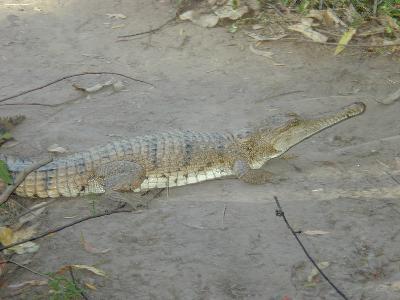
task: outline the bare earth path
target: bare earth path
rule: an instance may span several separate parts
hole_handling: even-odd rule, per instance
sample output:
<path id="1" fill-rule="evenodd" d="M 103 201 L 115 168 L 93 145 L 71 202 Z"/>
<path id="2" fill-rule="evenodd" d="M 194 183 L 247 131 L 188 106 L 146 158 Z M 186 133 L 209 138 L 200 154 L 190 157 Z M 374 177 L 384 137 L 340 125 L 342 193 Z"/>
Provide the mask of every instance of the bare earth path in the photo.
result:
<path id="1" fill-rule="evenodd" d="M 149 209 L 139 215 L 121 214 L 84 223 L 39 241 L 40 249 L 31 259 L 30 267 L 43 272 L 54 271 L 67 264 L 94 264 L 108 273 L 107 279 L 87 274 L 81 278 L 96 285 L 98 290 L 89 292 L 90 299 L 281 299 L 285 295 L 298 299 L 339 299 L 322 279 L 315 286 L 307 287 L 307 278 L 312 268 L 282 221 L 275 216 L 274 194 L 279 197 L 289 219 L 297 229 L 329 231 L 326 235 L 316 237 L 303 235 L 302 239 L 317 260 L 331 262 L 326 271 L 351 299 L 400 299 L 400 294 L 388 286 L 400 279 L 400 256 L 398 250 L 400 239 L 400 186 L 394 179 L 400 180 L 400 102 L 387 107 L 374 102 L 399 88 L 400 76 L 398 61 L 392 57 L 373 57 L 353 51 L 338 57 L 332 57 L 332 50 L 321 46 L 280 43 L 269 44 L 277 62 L 286 64 L 278 67 L 267 59 L 249 52 L 249 40 L 240 33 L 233 37 L 224 28 L 204 29 L 188 23 L 171 26 L 156 34 L 118 43 L 117 36 L 146 30 L 161 24 L 175 14 L 171 5 L 163 1 L 50 0 L 46 1 L 28 1 L 33 5 L 11 6 L 0 4 L 0 98 L 69 74 L 85 71 L 112 71 L 126 74 L 154 83 L 154 88 L 126 80 L 126 91 L 112 93 L 108 90 L 92 95 L 88 100 L 71 87 L 72 83 L 91 85 L 108 80 L 110 76 L 89 76 L 77 78 L 8 102 L 55 104 L 74 99 L 78 100 L 56 107 L 34 106 L 1 106 L 0 115 L 25 114 L 28 119 L 14 132 L 19 144 L 1 151 L 26 156 L 42 155 L 49 145 L 56 143 L 74 152 L 115 139 L 170 129 L 191 129 L 202 131 L 239 128 L 275 115 L 294 112 L 311 116 L 333 110 L 355 101 L 363 101 L 369 106 L 365 114 L 328 130 L 290 150 L 291 159 L 278 159 L 265 167 L 275 174 L 276 182 L 259 186 L 250 186 L 236 180 L 219 180 L 170 190 L 151 202 Z M 42 220 L 42 229 L 67 222 L 64 217 L 91 214 L 93 198 L 60 199 Z M 99 249 L 112 248 L 108 253 L 95 255 L 85 252 L 80 242 L 81 233 Z M 6 282 L 13 283 L 34 278 L 33 274 L 19 269 Z M 43 294 L 44 289 L 33 289 L 15 298 L 27 299 Z M 108 13 L 121 13 L 127 16 L 125 20 L 107 18 Z M 99 210 L 104 204 L 99 196 L 94 204 Z"/>

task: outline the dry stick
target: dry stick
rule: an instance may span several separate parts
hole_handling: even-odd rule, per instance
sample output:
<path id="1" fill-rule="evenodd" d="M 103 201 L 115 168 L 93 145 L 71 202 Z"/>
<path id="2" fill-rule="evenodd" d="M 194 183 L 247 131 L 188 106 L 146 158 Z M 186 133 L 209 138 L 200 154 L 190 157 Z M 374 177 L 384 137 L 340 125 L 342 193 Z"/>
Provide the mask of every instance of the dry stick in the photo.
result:
<path id="1" fill-rule="evenodd" d="M 128 79 L 146 84 L 154 87 L 154 85 L 148 82 L 128 76 L 120 73 L 112 72 L 83 72 L 76 74 L 68 75 L 58 79 L 39 87 L 24 91 L 14 95 L 1 99 L 0 98 L 0 102 L 2 102 L 21 96 L 31 92 L 39 90 L 64 80 L 67 79 L 79 76 L 88 75 L 99 75 L 103 74 L 112 75 L 117 75 Z"/>
<path id="2" fill-rule="evenodd" d="M 49 279 L 50 277 L 44 274 L 34 270 L 30 269 L 30 268 L 16 262 L 12 260 L 6 260 L 1 262 L 0 263 L 0 264 L 9 263 L 13 264 L 17 266 L 27 270 L 30 271 L 30 272 L 35 274 L 46 278 Z"/>
<path id="3" fill-rule="evenodd" d="M 0 247 L 0 252 L 2 251 L 21 244 L 39 239 L 51 234 L 58 232 L 64 229 L 85 221 L 92 219 L 110 215 L 112 214 L 128 212 L 141 213 L 141 211 L 134 212 L 132 209 L 123 209 L 121 208 L 125 207 L 126 203 L 124 203 L 120 205 L 115 209 L 110 211 L 107 211 L 107 210 L 102 213 L 100 213 L 84 217 L 80 219 L 74 221 L 65 225 L 60 226 L 46 231 L 33 237 L 29 238 L 26 239 L 6 246 Z"/>
<path id="4" fill-rule="evenodd" d="M 49 157 L 31 165 L 18 174 L 15 180 L 14 184 L 8 186 L 0 196 L 0 205 L 4 204 L 7 200 L 8 201 L 9 197 L 14 191 L 24 180 L 30 173 L 44 165 L 48 164 L 49 163 L 53 160 L 53 157 Z"/>
<path id="5" fill-rule="evenodd" d="M 153 29 L 152 29 L 142 32 L 126 35 L 118 36 L 118 38 L 125 38 L 138 36 L 146 34 L 150 34 L 156 32 L 160 30 L 167 25 L 172 22 L 175 21 L 176 17 L 173 17 L 165 22 L 159 26 Z"/>
<path id="6" fill-rule="evenodd" d="M 399 46 L 400 44 L 400 42 L 391 44 L 389 45 L 379 45 L 363 44 L 351 45 L 347 44 L 347 45 L 342 44 L 333 42 L 320 42 L 309 40 L 305 40 L 297 38 L 283 38 L 278 40 L 278 41 L 291 42 L 310 43 L 318 44 L 323 45 L 331 45 L 336 46 L 340 45 L 344 47 L 357 48 L 365 48 L 363 47 L 378 48 L 390 47 Z"/>
<path id="7" fill-rule="evenodd" d="M 307 257 L 314 266 L 323 277 L 334 289 L 343 299 L 348 300 L 347 296 L 331 281 L 318 265 L 308 252 L 307 250 L 301 241 L 298 236 L 298 232 L 295 232 L 292 227 L 289 223 L 281 206 L 277 197 L 275 196 L 274 195 L 274 199 L 278 208 L 275 212 L 277 216 L 282 217 L 287 226 L 301 247 Z"/>

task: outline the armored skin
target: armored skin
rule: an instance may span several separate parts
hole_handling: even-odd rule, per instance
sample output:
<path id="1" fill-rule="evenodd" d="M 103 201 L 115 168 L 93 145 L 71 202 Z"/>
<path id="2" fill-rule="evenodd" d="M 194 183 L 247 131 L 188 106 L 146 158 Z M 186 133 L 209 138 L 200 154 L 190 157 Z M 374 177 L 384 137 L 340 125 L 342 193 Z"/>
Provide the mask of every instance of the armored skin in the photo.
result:
<path id="1" fill-rule="evenodd" d="M 123 192 L 131 191 L 139 192 L 157 188 L 175 187 L 233 175 L 248 183 L 258 184 L 268 181 L 269 173 L 260 168 L 269 160 L 280 156 L 292 147 L 315 134 L 340 122 L 363 113 L 366 105 L 358 101 L 335 113 L 315 119 L 305 119 L 295 118 L 276 128 L 257 128 L 250 130 L 243 130 L 237 133 L 200 133 L 189 131 L 177 131 L 137 137 L 121 141 L 112 142 L 104 146 L 92 148 L 86 151 L 59 158 L 31 173 L 15 191 L 17 195 L 28 197 L 73 197 L 81 195 L 103 193 L 108 191 Z M 0 159 L 5 161 L 14 176 L 33 162 L 0 154 Z"/>

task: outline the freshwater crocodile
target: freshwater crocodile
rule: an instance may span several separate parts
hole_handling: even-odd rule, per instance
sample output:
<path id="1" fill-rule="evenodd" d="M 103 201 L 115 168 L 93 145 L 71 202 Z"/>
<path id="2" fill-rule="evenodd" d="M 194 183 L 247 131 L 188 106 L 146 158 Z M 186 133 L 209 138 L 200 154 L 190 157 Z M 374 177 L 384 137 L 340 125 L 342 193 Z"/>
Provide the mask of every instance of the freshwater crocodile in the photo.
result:
<path id="1" fill-rule="evenodd" d="M 335 113 L 315 119 L 304 119 L 297 117 L 274 129 L 260 127 L 250 130 L 243 130 L 237 133 L 199 133 L 188 131 L 176 131 L 138 137 L 121 141 L 112 142 L 104 146 L 92 148 L 86 151 L 58 158 L 28 175 L 23 183 L 19 185 L 15 192 L 17 195 L 29 197 L 74 197 L 79 195 L 104 193 L 108 191 L 119 192 L 140 192 L 152 189 L 186 185 L 232 175 L 248 183 L 259 184 L 268 181 L 271 174 L 261 168 L 267 161 L 280 156 L 295 145 L 321 131 L 342 121 L 360 114 L 365 110 L 365 104 L 358 102 L 350 105 Z M 13 176 L 28 166 L 31 162 L 0 154 L 0 159 L 6 162 Z"/>

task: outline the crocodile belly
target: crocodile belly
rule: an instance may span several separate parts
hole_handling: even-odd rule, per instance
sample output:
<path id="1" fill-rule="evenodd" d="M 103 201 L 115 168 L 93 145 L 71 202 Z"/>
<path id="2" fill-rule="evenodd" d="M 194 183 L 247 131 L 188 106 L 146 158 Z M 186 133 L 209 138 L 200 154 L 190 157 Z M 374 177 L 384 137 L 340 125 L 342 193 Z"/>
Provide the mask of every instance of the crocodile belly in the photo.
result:
<path id="1" fill-rule="evenodd" d="M 223 177 L 233 175 L 233 172 L 227 168 L 217 168 L 211 169 L 206 170 L 196 171 L 182 171 L 166 173 L 162 173 L 152 172 L 148 174 L 146 178 L 142 183 L 140 187 L 134 190 L 134 192 L 139 192 L 148 190 L 156 188 L 167 188 L 197 183 L 204 181 Z"/>

